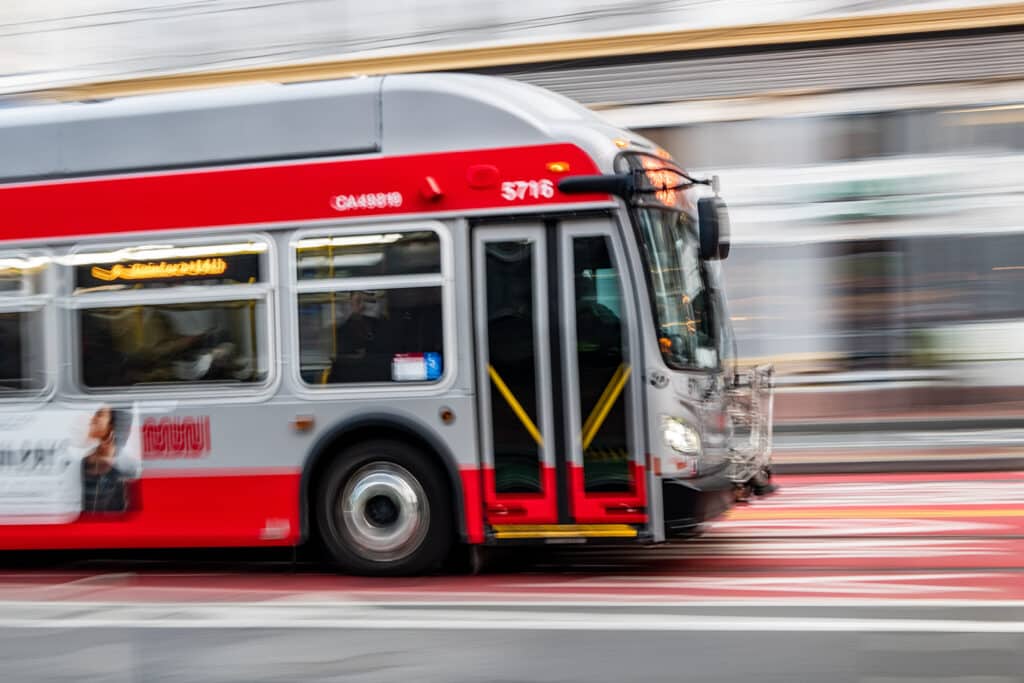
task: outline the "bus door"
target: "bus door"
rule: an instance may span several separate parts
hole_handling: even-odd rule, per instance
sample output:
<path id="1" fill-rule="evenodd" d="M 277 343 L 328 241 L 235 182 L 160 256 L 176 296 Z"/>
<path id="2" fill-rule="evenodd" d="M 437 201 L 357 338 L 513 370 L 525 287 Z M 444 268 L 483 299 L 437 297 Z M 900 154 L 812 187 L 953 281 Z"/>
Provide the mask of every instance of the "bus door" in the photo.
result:
<path id="1" fill-rule="evenodd" d="M 496 538 L 636 537 L 647 520 L 644 457 L 636 317 L 621 246 L 611 217 L 502 225 L 476 225 L 473 230 L 475 331 L 480 413 L 481 468 L 484 480 L 486 519 Z"/>

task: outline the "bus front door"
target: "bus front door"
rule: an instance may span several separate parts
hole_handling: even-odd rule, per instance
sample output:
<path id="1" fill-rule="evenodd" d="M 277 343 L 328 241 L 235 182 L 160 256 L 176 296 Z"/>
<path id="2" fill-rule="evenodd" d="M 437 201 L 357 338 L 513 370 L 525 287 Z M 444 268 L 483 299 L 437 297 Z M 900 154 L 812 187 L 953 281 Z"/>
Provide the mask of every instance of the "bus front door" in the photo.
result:
<path id="1" fill-rule="evenodd" d="M 613 221 L 609 218 L 475 226 L 473 234 L 475 330 L 477 341 L 478 387 L 486 520 L 495 539 L 604 537 L 633 537 L 644 534 L 647 517 L 640 393 L 639 350 L 631 286 Z"/>

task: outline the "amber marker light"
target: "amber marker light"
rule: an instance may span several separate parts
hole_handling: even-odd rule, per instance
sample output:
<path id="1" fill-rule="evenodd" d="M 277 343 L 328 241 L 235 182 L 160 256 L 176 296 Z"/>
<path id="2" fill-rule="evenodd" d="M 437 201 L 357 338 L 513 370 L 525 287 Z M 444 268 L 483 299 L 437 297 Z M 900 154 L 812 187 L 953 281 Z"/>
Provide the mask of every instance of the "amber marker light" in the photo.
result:
<path id="1" fill-rule="evenodd" d="M 650 157 L 642 157 L 641 161 L 645 174 L 655 191 L 655 197 L 663 204 L 670 207 L 676 206 L 679 200 L 681 191 L 677 188 L 683 178 L 682 174 L 673 168 L 666 167 L 660 162 Z"/>
<path id="2" fill-rule="evenodd" d="M 550 162 L 546 165 L 547 170 L 553 173 L 565 173 L 570 170 L 570 166 L 567 162 L 561 161 L 556 161 Z"/>

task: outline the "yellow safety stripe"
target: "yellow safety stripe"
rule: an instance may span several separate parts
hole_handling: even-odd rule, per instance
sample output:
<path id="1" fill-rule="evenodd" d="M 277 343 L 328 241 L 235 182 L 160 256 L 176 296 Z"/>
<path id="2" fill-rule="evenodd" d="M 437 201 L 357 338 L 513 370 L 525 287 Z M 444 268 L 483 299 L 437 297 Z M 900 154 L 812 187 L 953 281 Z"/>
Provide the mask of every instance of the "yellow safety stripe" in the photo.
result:
<path id="1" fill-rule="evenodd" d="M 585 421 L 581 430 L 581 434 L 586 434 L 589 432 L 593 422 L 597 416 L 600 408 L 608 399 L 625 367 L 625 364 L 620 364 L 606 386 L 591 412 Z"/>
<path id="2" fill-rule="evenodd" d="M 637 528 L 623 524 L 602 524 L 579 525 L 538 524 L 534 525 L 493 525 L 495 538 L 500 539 L 560 538 L 635 538 L 638 534 Z"/>
<path id="3" fill-rule="evenodd" d="M 587 421 L 582 432 L 582 439 L 584 452 L 589 447 L 601 427 L 612 407 L 621 393 L 631 374 L 631 366 L 621 365 L 613 376 Z"/>
<path id="4" fill-rule="evenodd" d="M 543 441 L 541 433 L 518 401 L 492 365 L 488 364 L 488 372 L 491 379 L 509 406 L 532 437 L 539 446 L 543 447 Z"/>

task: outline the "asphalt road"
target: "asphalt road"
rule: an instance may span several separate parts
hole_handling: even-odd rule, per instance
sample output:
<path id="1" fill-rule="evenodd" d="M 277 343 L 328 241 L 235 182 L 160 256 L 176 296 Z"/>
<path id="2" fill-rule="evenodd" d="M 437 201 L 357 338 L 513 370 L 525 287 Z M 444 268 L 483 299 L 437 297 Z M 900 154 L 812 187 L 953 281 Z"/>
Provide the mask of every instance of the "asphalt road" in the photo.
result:
<path id="1" fill-rule="evenodd" d="M 174 562 L 144 558 L 54 560 L 26 570 L 8 555 L 0 566 L 0 681 L 210 681 L 366 681 L 467 682 L 644 681 L 871 682 L 966 681 L 970 683 L 1024 682 L 1024 473 L 786 477 L 780 495 L 736 510 L 694 542 L 650 549 L 554 550 L 517 562 L 497 560 L 481 575 L 382 580 L 335 576 L 308 565 L 206 558 Z"/>
<path id="2" fill-rule="evenodd" d="M 56 625 L 34 614 L 35 626 L 0 629 L 0 670 L 8 681 L 148 681 L 265 682 L 322 681 L 475 683 L 525 681 L 726 681 L 817 682 L 965 680 L 991 682 L 1020 681 L 1024 665 L 1024 631 L 1020 608 L 974 608 L 943 615 L 930 610 L 883 608 L 852 613 L 834 608 L 652 609 L 475 607 L 373 608 L 338 605 L 314 609 L 224 607 L 192 610 L 144 609 L 122 617 L 75 608 Z M 4 617 L 5 622 L 25 615 L 17 611 Z"/>
<path id="3" fill-rule="evenodd" d="M 754 672 L 759 680 L 785 681 L 859 680 L 842 674 L 857 670 L 856 657 L 846 653 L 842 635 L 813 637 L 814 653 L 794 661 L 792 638 L 777 634 L 755 641 L 757 646 L 741 655 L 720 636 L 691 638 L 680 648 L 678 634 L 561 633 L 554 637 L 544 632 L 500 632 L 446 631 L 442 632 L 331 630 L 292 632 L 267 629 L 258 631 L 229 630 L 137 633 L 114 631 L 73 634 L 53 634 L 41 648 L 6 635 L 2 652 L 7 680 L 206 681 L 213 683 L 224 681 L 343 681 L 388 682 L 401 680 L 475 683 L 521 681 L 615 681 L 744 680 Z M 60 655 L 53 656 L 54 641 L 62 642 Z M 748 658 L 770 656 L 758 664 Z M 830 642 L 829 653 L 823 652 L 823 643 Z M 722 666 L 722 660 L 734 660 L 731 665 Z"/>

